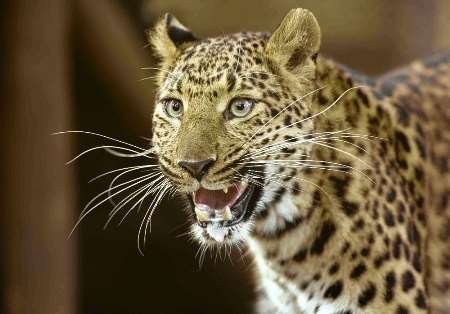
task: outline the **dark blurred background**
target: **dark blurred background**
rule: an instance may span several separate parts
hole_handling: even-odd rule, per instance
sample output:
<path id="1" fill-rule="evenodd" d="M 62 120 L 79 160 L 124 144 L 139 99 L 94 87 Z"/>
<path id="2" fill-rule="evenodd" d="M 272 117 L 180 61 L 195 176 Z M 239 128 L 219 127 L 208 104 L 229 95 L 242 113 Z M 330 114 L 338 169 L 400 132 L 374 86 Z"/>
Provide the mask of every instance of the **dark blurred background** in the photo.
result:
<path id="1" fill-rule="evenodd" d="M 318 19 L 323 31 L 323 52 L 338 61 L 370 75 L 376 75 L 430 54 L 450 47 L 450 2 L 445 0 L 411 1 L 372 0 L 368 1 L 218 0 L 202 1 L 148 0 L 116 1 L 12 0 L 0 2 L 1 26 L 1 62 L 0 135 L 1 139 L 0 206 L 1 293 L 0 312 L 9 314 L 40 313 L 88 314 L 107 313 L 251 313 L 254 286 L 250 256 L 242 257 L 241 252 L 233 252 L 231 260 L 208 255 L 201 268 L 196 254 L 198 247 L 185 236 L 187 225 L 181 204 L 175 200 L 164 201 L 154 216 L 151 234 L 143 257 L 137 251 L 136 236 L 142 214 L 132 213 L 121 227 L 102 228 L 113 205 L 107 203 L 97 208 L 79 227 L 69 240 L 67 236 L 85 204 L 108 186 L 108 180 L 89 183 L 90 178 L 109 170 L 148 162 L 144 159 L 118 158 L 101 151 L 91 153 L 68 167 L 64 164 L 83 149 L 112 142 L 92 136 L 72 134 L 51 136 L 52 132 L 68 130 L 92 131 L 118 138 L 143 147 L 148 143 L 143 137 L 150 137 L 152 103 L 154 86 L 151 80 L 140 80 L 156 73 L 140 68 L 157 66 L 147 45 L 146 32 L 163 12 L 171 12 L 201 37 L 245 30 L 273 30 L 290 8 L 301 7 L 311 9 Z"/>

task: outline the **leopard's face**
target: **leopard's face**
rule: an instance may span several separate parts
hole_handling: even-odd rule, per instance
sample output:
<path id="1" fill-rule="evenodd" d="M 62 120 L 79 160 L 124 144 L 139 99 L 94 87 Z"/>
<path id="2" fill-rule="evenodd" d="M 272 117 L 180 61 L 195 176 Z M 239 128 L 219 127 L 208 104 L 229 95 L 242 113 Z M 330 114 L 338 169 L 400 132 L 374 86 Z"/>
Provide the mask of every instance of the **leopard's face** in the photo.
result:
<path id="1" fill-rule="evenodd" d="M 283 38 L 261 33 L 243 33 L 204 40 L 198 40 L 174 18 L 168 15 L 157 25 L 152 41 L 162 60 L 159 83 L 153 119 L 153 144 L 162 172 L 178 190 L 188 198 L 193 219 L 192 227 L 195 235 L 202 243 L 220 242 L 231 243 L 243 240 L 250 232 L 253 218 L 264 205 L 264 188 L 278 171 L 275 162 L 268 166 L 267 161 L 288 158 L 299 159 L 309 153 L 310 145 L 288 145 L 313 132 L 313 122 L 308 118 L 311 113 L 311 97 L 314 87 L 316 45 L 308 44 L 312 51 L 298 47 L 290 52 L 288 48 L 282 49 Z"/>

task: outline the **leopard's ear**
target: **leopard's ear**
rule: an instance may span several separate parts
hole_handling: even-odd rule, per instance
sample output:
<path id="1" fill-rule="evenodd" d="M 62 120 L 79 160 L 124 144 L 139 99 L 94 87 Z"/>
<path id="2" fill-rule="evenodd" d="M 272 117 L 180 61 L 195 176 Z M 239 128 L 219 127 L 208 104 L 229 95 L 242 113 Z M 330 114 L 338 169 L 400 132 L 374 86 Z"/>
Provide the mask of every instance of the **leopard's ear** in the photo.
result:
<path id="1" fill-rule="evenodd" d="M 266 48 L 266 55 L 282 66 L 286 66 L 289 71 L 302 64 L 308 57 L 313 57 L 317 54 L 320 47 L 321 37 L 321 33 L 319 25 L 313 14 L 309 10 L 297 8 L 290 11 L 283 19 L 281 23 L 268 40 Z"/>
<path id="2" fill-rule="evenodd" d="M 198 40 L 191 30 L 190 30 L 178 21 L 175 17 L 170 14 L 166 13 L 157 23 L 154 28 L 150 33 L 149 40 L 157 56 L 165 63 L 169 63 L 174 60 L 177 55 L 188 45 Z"/>

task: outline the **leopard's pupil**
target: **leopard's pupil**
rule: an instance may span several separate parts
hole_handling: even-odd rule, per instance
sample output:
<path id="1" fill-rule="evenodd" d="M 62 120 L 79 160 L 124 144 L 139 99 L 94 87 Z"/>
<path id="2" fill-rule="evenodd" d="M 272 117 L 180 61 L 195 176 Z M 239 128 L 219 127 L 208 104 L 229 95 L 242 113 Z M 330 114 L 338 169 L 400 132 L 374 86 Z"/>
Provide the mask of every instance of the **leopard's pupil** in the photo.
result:
<path id="1" fill-rule="evenodd" d="M 176 102 L 172 103 L 172 109 L 175 111 L 179 111 L 180 107 L 181 106 L 177 103 Z"/>

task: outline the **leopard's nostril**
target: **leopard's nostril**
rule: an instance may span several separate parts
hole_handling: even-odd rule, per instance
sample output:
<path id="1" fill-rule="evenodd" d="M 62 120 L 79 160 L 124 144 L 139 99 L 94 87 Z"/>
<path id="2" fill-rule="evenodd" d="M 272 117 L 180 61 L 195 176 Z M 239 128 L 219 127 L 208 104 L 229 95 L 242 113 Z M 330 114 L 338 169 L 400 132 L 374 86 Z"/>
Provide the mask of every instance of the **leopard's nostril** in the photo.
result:
<path id="1" fill-rule="evenodd" d="M 182 160 L 178 162 L 178 165 L 185 169 L 195 178 L 199 180 L 201 179 L 201 178 L 207 171 L 211 166 L 214 163 L 215 159 L 211 158 L 207 158 L 209 159 L 201 160 Z"/>

